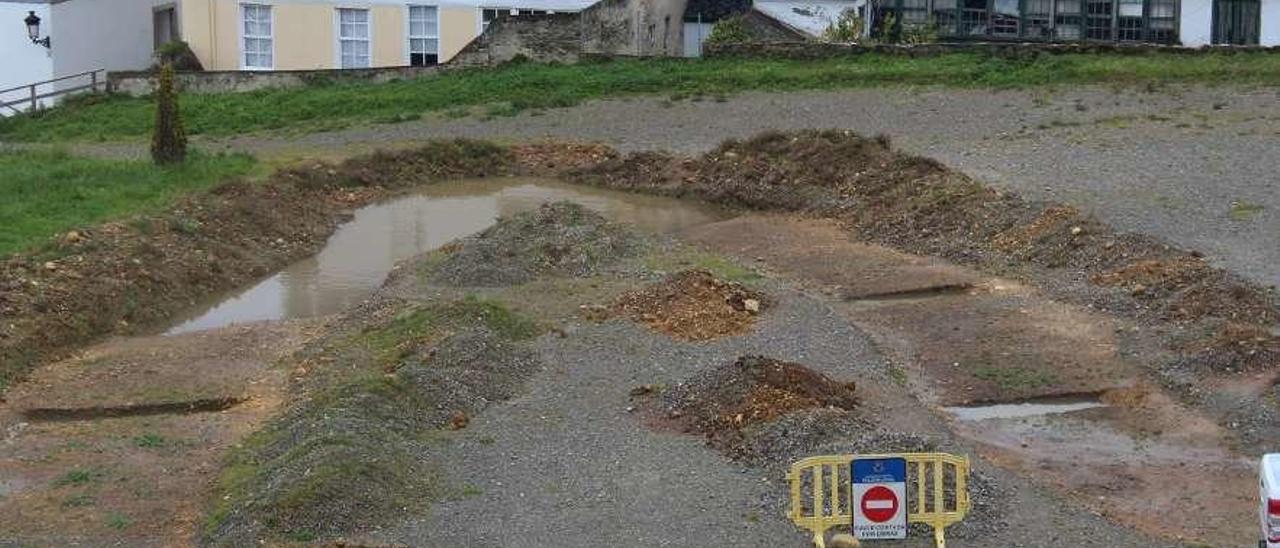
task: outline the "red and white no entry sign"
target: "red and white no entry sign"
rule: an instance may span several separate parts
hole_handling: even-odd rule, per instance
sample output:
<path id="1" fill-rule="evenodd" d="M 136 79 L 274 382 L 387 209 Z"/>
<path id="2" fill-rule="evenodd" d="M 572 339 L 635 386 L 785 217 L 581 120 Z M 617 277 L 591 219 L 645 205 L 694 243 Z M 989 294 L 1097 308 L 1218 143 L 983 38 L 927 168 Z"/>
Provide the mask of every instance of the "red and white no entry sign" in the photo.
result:
<path id="1" fill-rule="evenodd" d="M 899 501 L 898 495 L 885 486 L 876 485 L 863 494 L 861 502 L 862 513 L 868 520 L 878 523 L 882 523 L 891 519 L 898 513 Z"/>
<path id="2" fill-rule="evenodd" d="M 852 526 L 854 534 L 858 539 L 901 539 L 906 537 L 907 529 L 906 492 L 907 467 L 905 458 L 892 456 L 876 457 L 854 457 L 851 464 Z"/>

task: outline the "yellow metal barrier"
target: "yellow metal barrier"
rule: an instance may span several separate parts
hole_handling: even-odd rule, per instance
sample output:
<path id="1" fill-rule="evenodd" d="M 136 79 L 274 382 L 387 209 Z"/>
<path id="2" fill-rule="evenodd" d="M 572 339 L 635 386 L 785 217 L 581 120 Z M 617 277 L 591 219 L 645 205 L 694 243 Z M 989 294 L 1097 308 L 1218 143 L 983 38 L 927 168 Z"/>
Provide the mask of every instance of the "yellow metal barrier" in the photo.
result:
<path id="1" fill-rule="evenodd" d="M 834 455 L 809 457 L 793 463 L 787 476 L 791 492 L 790 519 L 800 527 L 812 531 L 816 548 L 825 548 L 825 534 L 829 529 L 839 526 L 852 526 L 852 488 L 850 464 L 854 458 L 905 458 L 907 462 L 907 518 L 909 523 L 924 523 L 932 527 L 937 548 L 945 548 L 944 531 L 946 527 L 963 519 L 970 508 L 967 486 L 969 471 L 968 457 L 939 453 L 904 453 L 877 455 Z M 809 480 L 811 493 L 803 493 L 805 480 Z"/>

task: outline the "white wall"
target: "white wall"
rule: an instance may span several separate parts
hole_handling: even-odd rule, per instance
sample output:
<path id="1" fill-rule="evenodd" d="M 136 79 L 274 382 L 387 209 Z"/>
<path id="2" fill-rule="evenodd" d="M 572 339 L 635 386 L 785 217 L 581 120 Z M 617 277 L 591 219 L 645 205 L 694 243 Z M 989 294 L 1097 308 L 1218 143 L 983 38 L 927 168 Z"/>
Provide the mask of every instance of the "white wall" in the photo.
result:
<path id="1" fill-rule="evenodd" d="M 1212 37 L 1212 0 L 1182 0 L 1180 18 L 1180 40 L 1184 46 L 1195 47 L 1210 44 Z"/>
<path id="2" fill-rule="evenodd" d="M 0 90 L 52 78 L 53 71 L 50 51 L 42 46 L 33 43 L 29 40 L 27 30 L 23 21 L 30 11 L 35 11 L 37 15 L 42 18 L 42 34 L 44 34 L 49 17 L 48 4 L 37 4 L 0 2 Z M 19 91 L 0 95 L 0 101 L 8 101 L 30 96 L 28 91 Z M 9 115 L 14 112 L 7 108 L 0 108 L 0 117 Z"/>
<path id="3" fill-rule="evenodd" d="M 1267 46 L 1275 46 L 1280 45 L 1280 0 L 1261 0 L 1260 45 Z"/>
<path id="4" fill-rule="evenodd" d="M 701 57 L 702 53 L 702 45 L 710 35 L 713 24 L 709 23 L 685 22 L 683 32 L 684 41 L 683 54 L 686 57 Z"/>
<path id="5" fill-rule="evenodd" d="M 96 69 L 117 70 L 139 70 L 147 68 L 152 63 L 153 43 L 153 6 L 175 4 L 176 0 L 70 0 L 54 5 L 52 12 L 53 26 L 52 39 L 54 58 L 53 70 L 56 76 L 64 76 Z"/>

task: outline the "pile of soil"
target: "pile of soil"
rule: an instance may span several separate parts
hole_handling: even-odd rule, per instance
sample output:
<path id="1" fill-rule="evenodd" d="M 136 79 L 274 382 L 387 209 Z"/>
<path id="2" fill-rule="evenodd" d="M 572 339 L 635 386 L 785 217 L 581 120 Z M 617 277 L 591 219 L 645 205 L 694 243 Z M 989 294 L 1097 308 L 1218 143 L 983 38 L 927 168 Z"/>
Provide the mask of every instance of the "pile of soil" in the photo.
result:
<path id="1" fill-rule="evenodd" d="M 567 170 L 584 168 L 606 160 L 616 158 L 618 153 L 609 146 L 598 144 L 548 143 L 515 144 L 511 148 L 520 172 L 527 175 L 556 176 Z"/>
<path id="2" fill-rule="evenodd" d="M 748 356 L 701 373 L 690 380 L 672 387 L 661 395 L 661 412 L 684 432 L 700 434 L 706 437 L 708 443 L 732 457 L 749 460 L 761 456 L 752 451 L 754 434 L 763 426 L 800 411 L 831 408 L 841 420 L 857 421 L 852 412 L 858 407 L 854 383 L 840 383 L 802 365 L 756 356 Z"/>
<path id="3" fill-rule="evenodd" d="M 621 296 L 613 306 L 615 312 L 648 325 L 652 328 L 683 340 L 700 341 L 741 334 L 749 330 L 764 307 L 765 299 L 762 294 L 737 283 L 720 280 L 707 270 L 687 270 L 672 275 L 660 282 Z"/>
<path id="4" fill-rule="evenodd" d="M 557 202 L 543 205 L 535 210 L 500 219 L 496 224 L 445 249 L 448 253 L 429 276 L 436 283 L 455 286 L 488 287 L 514 285 L 528 282 L 542 275 L 587 277 L 620 259 L 636 255 L 643 247 L 642 238 L 629 228 L 607 221 L 599 214 L 573 202 Z"/>
<path id="5" fill-rule="evenodd" d="M 1226 320 L 1268 328 L 1280 320 L 1280 298 L 1274 293 L 1232 273 L 1206 265 L 1197 253 L 1180 250 L 1150 236 L 1120 233 L 1096 219 L 1068 206 L 1030 201 L 987 187 L 934 161 L 893 151 L 887 138 L 868 139 L 846 131 L 769 132 L 745 141 L 731 140 L 699 158 L 681 158 L 652 152 L 617 157 L 567 173 L 569 180 L 612 188 L 700 198 L 722 204 L 772 210 L 813 212 L 842 220 L 862 238 L 917 254 L 941 256 L 959 262 L 1036 278 L 1057 297 L 1145 321 L 1187 323 Z"/>
<path id="6" fill-rule="evenodd" d="M 509 399 L 543 365 L 513 334 L 520 332 L 493 328 L 495 318 L 486 318 L 474 303 L 465 303 L 405 310 L 396 302 L 384 306 L 400 320 L 364 329 L 345 325 L 321 340 L 323 357 L 304 350 L 310 364 L 326 363 L 342 372 L 314 375 L 308 396 L 245 442 L 224 467 L 218 503 L 205 536 L 207 545 L 243 546 L 280 538 L 331 538 L 354 534 L 422 509 L 447 491 L 433 457 L 438 451 L 429 433 L 436 430 L 465 428 L 470 418 L 492 403 Z M 395 350 L 395 364 L 388 375 L 377 354 L 350 349 L 358 340 L 373 341 Z M 354 314 L 346 319 L 358 323 L 388 314 Z M 408 329 L 409 325 L 422 325 L 423 311 L 432 318 L 426 330 Z"/>
<path id="7" fill-rule="evenodd" d="M 1226 322 L 1222 325 L 1208 330 L 1207 334 L 1188 341 L 1181 348 L 1184 366 L 1230 372 L 1257 371 L 1274 368 L 1280 363 L 1280 338 L 1256 325 L 1233 322 Z"/>

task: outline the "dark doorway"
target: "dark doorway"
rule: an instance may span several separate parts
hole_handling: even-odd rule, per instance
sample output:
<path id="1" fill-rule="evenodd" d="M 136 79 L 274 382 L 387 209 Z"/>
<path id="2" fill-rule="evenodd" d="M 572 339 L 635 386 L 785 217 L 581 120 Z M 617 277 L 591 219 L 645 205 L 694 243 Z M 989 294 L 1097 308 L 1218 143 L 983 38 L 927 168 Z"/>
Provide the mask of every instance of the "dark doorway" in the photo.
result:
<path id="1" fill-rule="evenodd" d="M 172 6 L 166 6 L 153 9 L 153 45 L 156 50 L 169 43 L 180 39 L 178 23 L 176 12 L 176 8 Z"/>
<path id="2" fill-rule="evenodd" d="M 1260 30 L 1260 0 L 1214 0 L 1212 40 L 1213 44 L 1250 45 L 1258 45 Z"/>

